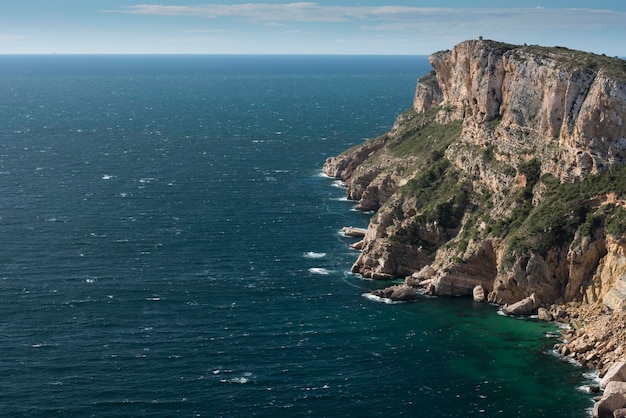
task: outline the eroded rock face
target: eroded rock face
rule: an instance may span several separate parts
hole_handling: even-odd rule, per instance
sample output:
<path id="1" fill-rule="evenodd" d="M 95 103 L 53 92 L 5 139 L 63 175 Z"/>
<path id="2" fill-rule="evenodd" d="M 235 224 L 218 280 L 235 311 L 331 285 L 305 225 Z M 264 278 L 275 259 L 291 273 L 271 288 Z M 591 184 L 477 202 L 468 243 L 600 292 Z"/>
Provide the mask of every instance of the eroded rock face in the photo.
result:
<path id="1" fill-rule="evenodd" d="M 360 273 L 364 278 L 383 279 L 391 279 L 410 275 L 421 267 L 429 263 L 433 259 L 434 254 L 414 246 L 394 241 L 384 239 L 371 241 L 363 248 L 361 253 L 351 269 L 353 273 Z"/>
<path id="2" fill-rule="evenodd" d="M 439 271 L 432 281 L 431 293 L 440 296 L 469 296 L 473 295 L 474 289 L 479 285 L 485 292 L 491 292 L 494 280 L 497 274 L 497 269 L 495 253 L 491 241 L 486 240 L 471 243 L 462 262 L 450 263 Z"/>
<path id="3" fill-rule="evenodd" d="M 443 100 L 443 94 L 437 80 L 436 73 L 433 71 L 420 78 L 416 88 L 416 93 L 415 93 L 413 106 L 416 111 L 421 113 L 431 108 L 439 105 Z"/>
<path id="4" fill-rule="evenodd" d="M 431 55 L 430 61 L 436 72 L 438 84 L 442 92 L 443 99 L 445 103 L 463 111 L 457 114 L 461 117 L 482 120 L 489 120 L 500 114 L 500 109 L 503 103 L 503 84 L 505 77 L 503 54 L 508 50 L 504 48 L 484 47 L 487 45 L 482 41 L 477 41 L 467 41 L 454 47 L 451 51 L 442 52 Z"/>
<path id="5" fill-rule="evenodd" d="M 570 246 L 567 256 L 569 281 L 566 286 L 564 298 L 567 300 L 572 300 L 579 299 L 582 295 L 588 284 L 597 270 L 600 262 L 606 255 L 607 251 L 607 238 L 592 240 L 590 236 L 581 238 L 579 244 Z"/>
<path id="6" fill-rule="evenodd" d="M 626 275 L 626 242 L 614 237 L 607 237 L 604 245 L 606 249 L 603 253 L 603 257 L 599 260 L 598 265 L 592 278 L 586 287 L 582 289 L 584 301 L 591 304 L 599 302 L 603 303 L 614 311 L 621 311 L 624 305 L 624 300 L 626 300 L 623 295 L 624 285 L 624 275 Z"/>
<path id="7" fill-rule="evenodd" d="M 563 289 L 567 280 L 567 276 L 559 273 L 563 271 L 563 263 L 565 259 L 562 249 L 558 248 L 553 251 L 561 256 L 553 256 L 553 260 L 548 261 L 543 257 L 535 253 L 521 257 L 515 261 L 513 268 L 498 275 L 493 286 L 494 291 L 489 294 L 489 301 L 499 304 L 513 303 L 534 294 L 540 302 L 555 302 L 561 299 Z"/>
<path id="8" fill-rule="evenodd" d="M 603 299 L 603 303 L 610 308 L 614 310 L 624 310 L 626 307 L 626 275 L 621 275 L 615 282 L 608 293 Z"/>

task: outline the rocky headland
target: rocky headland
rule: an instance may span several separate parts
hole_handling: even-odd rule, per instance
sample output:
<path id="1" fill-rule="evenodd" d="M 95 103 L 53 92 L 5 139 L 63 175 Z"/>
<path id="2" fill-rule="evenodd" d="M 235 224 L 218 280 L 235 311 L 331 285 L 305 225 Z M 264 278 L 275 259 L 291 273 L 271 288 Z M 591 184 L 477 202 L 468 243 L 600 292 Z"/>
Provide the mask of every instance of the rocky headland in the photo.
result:
<path id="1" fill-rule="evenodd" d="M 369 279 L 407 278 L 404 284 L 379 293 L 413 298 L 415 288 L 437 296 L 467 296 L 502 306 L 504 312 L 515 315 L 537 314 L 540 318 L 570 325 L 557 349 L 560 354 L 604 373 L 626 359 L 626 62 L 620 59 L 558 47 L 520 46 L 480 39 L 465 41 L 450 50 L 434 53 L 429 58 L 434 70 L 418 80 L 413 107 L 397 117 L 391 131 L 326 160 L 323 172 L 346 183 L 348 199 L 356 200 L 360 209 L 375 211 L 359 245 L 360 253 L 351 270 Z"/>

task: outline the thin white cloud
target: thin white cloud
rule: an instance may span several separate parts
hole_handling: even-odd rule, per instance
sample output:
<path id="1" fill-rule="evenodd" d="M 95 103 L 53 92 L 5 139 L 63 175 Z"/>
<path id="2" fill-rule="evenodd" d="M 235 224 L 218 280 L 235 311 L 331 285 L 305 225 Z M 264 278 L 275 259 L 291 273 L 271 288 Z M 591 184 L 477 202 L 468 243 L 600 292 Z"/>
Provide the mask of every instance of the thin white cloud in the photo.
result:
<path id="1" fill-rule="evenodd" d="M 575 28 L 582 32 L 592 30 L 614 27 L 626 30 L 626 13 L 606 10 L 574 9 L 457 9 L 435 14 L 425 19 L 406 15 L 401 18 L 365 22 L 360 27 L 364 29 L 378 31 L 389 31 L 406 32 L 432 30 L 436 32 L 457 31 L 464 29 L 473 32 L 501 30 L 505 32 L 522 31 L 571 31 Z"/>
<path id="2" fill-rule="evenodd" d="M 102 10 L 102 12 L 146 15 L 199 17 L 212 19 L 221 18 L 239 18 L 254 22 L 275 25 L 290 22 L 325 22 L 329 23 L 356 22 L 370 22 L 371 26 L 378 23 L 377 30 L 402 30 L 402 28 L 421 23 L 442 22 L 448 27 L 469 22 L 473 22 L 478 29 L 480 25 L 513 25 L 513 27 L 544 25 L 543 29 L 565 27 L 571 28 L 575 24 L 582 24 L 581 29 L 586 29 L 592 26 L 617 26 L 624 27 L 626 20 L 626 13 L 607 10 L 579 9 L 531 8 L 453 8 L 419 7 L 389 5 L 385 6 L 326 6 L 311 2 L 296 2 L 284 4 L 265 3 L 219 4 L 211 4 L 188 6 L 176 6 L 157 4 L 142 4 L 122 7 L 115 10 Z M 407 22 L 406 26 L 396 24 L 396 22 Z"/>
<path id="3" fill-rule="evenodd" d="M 352 6 L 324 6 L 311 2 L 297 2 L 284 4 L 256 3 L 234 4 L 235 5 L 212 4 L 193 6 L 173 6 L 153 4 L 145 4 L 130 6 L 125 6 L 116 10 L 100 10 L 104 12 L 149 15 L 176 16 L 192 16 L 209 18 L 228 17 L 238 17 L 263 22 L 269 21 L 316 22 L 344 22 L 350 20 L 355 20 L 385 18 L 396 16 L 417 15 L 428 15 L 434 13 L 440 13 L 452 10 L 443 8 L 427 8 L 400 6 L 380 6 L 374 7 Z"/>
<path id="4" fill-rule="evenodd" d="M 313 2 L 272 3 L 268 0 L 264 3 L 204 4 L 199 0 L 197 4 L 190 1 L 187 5 L 141 4 L 125 6 L 101 12 L 149 16 L 171 17 L 172 21 L 188 18 L 195 26 L 196 30 L 185 31 L 192 36 L 210 36 L 212 31 L 199 29 L 197 18 L 215 21 L 216 31 L 222 28 L 243 34 L 259 28 L 237 26 L 235 21 L 266 26 L 267 30 L 258 32 L 242 41 L 236 37 L 227 39 L 233 50 L 250 52 L 250 39 L 263 39 L 263 48 L 272 45 L 268 50 L 292 51 L 288 47 L 298 50 L 319 51 L 315 48 L 330 48 L 334 51 L 366 51 L 370 53 L 376 51 L 407 53 L 428 53 L 480 35 L 513 43 L 557 44 L 580 49 L 597 50 L 599 44 L 612 55 L 614 50 L 619 53 L 624 48 L 619 42 L 626 30 L 626 12 L 592 9 L 527 7 L 470 8 L 419 7 L 394 5 L 374 6 L 328 6 Z"/>

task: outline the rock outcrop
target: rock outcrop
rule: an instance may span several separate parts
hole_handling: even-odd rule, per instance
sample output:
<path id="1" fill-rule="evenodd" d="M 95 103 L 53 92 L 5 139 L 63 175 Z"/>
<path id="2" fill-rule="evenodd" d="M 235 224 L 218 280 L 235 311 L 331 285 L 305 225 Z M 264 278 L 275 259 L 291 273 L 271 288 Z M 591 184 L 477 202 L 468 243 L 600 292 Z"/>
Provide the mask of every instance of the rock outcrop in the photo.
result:
<path id="1" fill-rule="evenodd" d="M 358 201 L 360 209 L 376 210 L 358 247 L 361 251 L 351 270 L 368 278 L 385 279 L 414 275 L 413 284 L 436 296 L 472 296 L 479 285 L 488 301 L 512 308 L 518 302 L 524 313 L 540 313 L 543 318 L 565 321 L 574 325 L 566 343 L 559 348 L 560 352 L 599 369 L 626 356 L 619 333 L 611 333 L 625 316 L 626 295 L 626 64 L 623 60 L 558 47 L 518 46 L 480 39 L 463 42 L 451 50 L 434 53 L 429 59 L 435 70 L 419 79 L 412 108 L 399 116 L 389 132 L 325 161 L 324 173 L 341 179 L 346 185 L 348 198 Z"/>
<path id="2" fill-rule="evenodd" d="M 519 301 L 515 303 L 510 305 L 506 304 L 502 307 L 502 311 L 508 315 L 523 316 L 531 315 L 538 310 L 537 302 L 533 293 L 532 295 Z"/>
<path id="3" fill-rule="evenodd" d="M 401 284 L 377 290 L 371 292 L 371 294 L 380 298 L 387 299 L 396 302 L 406 302 L 413 301 L 417 299 L 417 292 L 415 288 L 411 286 L 405 284 Z"/>
<path id="4" fill-rule="evenodd" d="M 344 227 L 342 228 L 342 232 L 345 236 L 356 237 L 364 237 L 366 234 L 367 230 L 362 228 L 350 227 Z"/>

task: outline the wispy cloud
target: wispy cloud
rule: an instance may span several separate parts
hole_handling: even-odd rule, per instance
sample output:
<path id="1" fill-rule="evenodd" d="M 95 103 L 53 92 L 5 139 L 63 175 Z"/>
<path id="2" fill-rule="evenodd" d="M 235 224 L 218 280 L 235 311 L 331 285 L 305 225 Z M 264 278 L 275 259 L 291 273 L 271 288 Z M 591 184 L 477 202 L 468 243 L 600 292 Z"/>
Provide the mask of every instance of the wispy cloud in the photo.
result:
<path id="1" fill-rule="evenodd" d="M 585 28 L 589 25 L 616 25 L 623 26 L 626 19 L 626 13 L 606 10 L 581 9 L 529 8 L 453 8 L 419 7 L 389 5 L 385 6 L 327 6 L 312 2 L 295 2 L 285 4 L 261 3 L 186 5 L 141 4 L 110 10 L 100 10 L 104 12 L 145 15 L 202 17 L 211 19 L 232 17 L 265 24 L 273 24 L 291 22 L 369 22 L 373 24 L 380 23 L 379 30 L 403 30 L 408 26 L 392 25 L 396 22 L 405 22 L 409 24 L 429 23 L 437 21 L 444 22 L 448 25 L 474 20 L 479 28 L 479 23 L 498 24 L 511 24 L 515 27 L 529 24 L 538 25 L 548 24 L 548 28 L 556 28 L 584 22 Z"/>
<path id="2" fill-rule="evenodd" d="M 153 4 L 144 4 L 124 7 L 114 10 L 100 10 L 104 12 L 148 15 L 177 16 L 193 16 L 209 18 L 230 17 L 239 17 L 261 22 L 273 21 L 312 22 L 344 22 L 350 20 L 358 20 L 397 17 L 412 15 L 428 15 L 434 13 L 441 13 L 453 9 L 397 6 L 381 6 L 375 7 L 353 6 L 324 6 L 311 2 L 297 2 L 284 4 L 256 3 L 236 4 L 232 5 L 214 4 L 191 6 L 173 6 Z"/>
<path id="3" fill-rule="evenodd" d="M 531 7 L 458 8 L 388 5 L 378 6 L 340 5 L 333 6 L 312 2 L 273 3 L 269 0 L 263 3 L 245 3 L 237 4 L 206 4 L 190 2 L 186 5 L 150 4 L 129 5 L 100 12 L 168 17 L 179 26 L 186 17 L 198 25 L 197 19 L 206 19 L 215 23 L 215 27 L 236 31 L 241 37 L 253 30 L 252 25 L 262 25 L 267 29 L 248 36 L 241 44 L 249 47 L 250 39 L 263 40 L 263 45 L 290 45 L 299 51 L 304 48 L 315 48 L 319 45 L 341 45 L 348 51 L 414 51 L 423 53 L 481 35 L 513 43 L 555 44 L 597 50 L 598 38 L 606 51 L 622 49 L 619 42 L 626 30 L 626 12 L 613 10 Z M 211 32 L 196 32 L 200 36 Z M 234 46 L 237 40 L 230 39 Z"/>
<path id="4" fill-rule="evenodd" d="M 450 9 L 434 11 L 429 15 L 413 15 L 405 14 L 393 19 L 368 20 L 362 23 L 362 28 L 378 31 L 415 32 L 433 31 L 434 33 L 470 31 L 468 33 L 477 33 L 483 31 L 490 33 L 497 31 L 511 33 L 515 32 L 554 31 L 571 31 L 575 29 L 580 32 L 607 28 L 612 27 L 626 29 L 626 13 L 606 10 L 574 9 L 516 8 L 478 9 Z"/>

